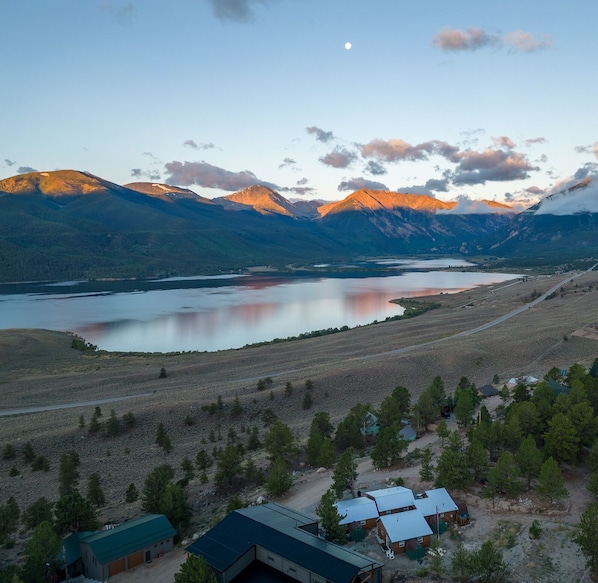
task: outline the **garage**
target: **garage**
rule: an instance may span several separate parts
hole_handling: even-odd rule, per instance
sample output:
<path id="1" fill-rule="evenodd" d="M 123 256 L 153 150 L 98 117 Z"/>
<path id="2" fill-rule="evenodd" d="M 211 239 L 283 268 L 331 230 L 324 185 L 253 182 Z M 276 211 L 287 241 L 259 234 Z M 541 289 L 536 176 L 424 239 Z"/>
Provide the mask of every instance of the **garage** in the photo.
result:
<path id="1" fill-rule="evenodd" d="M 112 576 L 122 572 L 125 570 L 125 559 L 123 556 L 123 558 L 113 561 L 109 564 L 109 576 Z"/>
<path id="2" fill-rule="evenodd" d="M 128 556 L 128 569 L 130 569 L 143 563 L 143 551 L 139 551 Z"/>

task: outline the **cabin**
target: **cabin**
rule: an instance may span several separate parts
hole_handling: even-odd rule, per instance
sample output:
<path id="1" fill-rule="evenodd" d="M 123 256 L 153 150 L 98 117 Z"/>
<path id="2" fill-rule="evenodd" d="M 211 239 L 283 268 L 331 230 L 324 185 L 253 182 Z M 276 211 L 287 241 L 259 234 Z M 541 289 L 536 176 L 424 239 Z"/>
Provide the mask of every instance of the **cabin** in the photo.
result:
<path id="1" fill-rule="evenodd" d="M 103 581 L 117 574 L 131 569 L 141 564 L 150 562 L 173 549 L 176 532 L 165 515 L 148 515 L 132 520 L 101 531 L 72 533 L 64 539 L 63 544 L 66 567 L 70 577 L 82 575 L 88 578 Z"/>
<path id="2" fill-rule="evenodd" d="M 202 556 L 216 575 L 218 583 L 285 580 L 309 583 L 382 583 L 382 565 L 365 556 L 330 542 L 319 536 L 317 521 L 274 502 L 236 510 L 230 513 L 217 524 L 187 547 L 185 551 L 195 556 Z"/>
<path id="3" fill-rule="evenodd" d="M 375 502 L 380 516 L 395 513 L 402 512 L 415 509 L 415 499 L 412 491 L 402 486 L 395 486 L 367 492 L 364 494 Z"/>
<path id="4" fill-rule="evenodd" d="M 378 525 L 378 536 L 384 543 L 388 549 L 394 553 L 406 553 L 409 547 L 410 552 L 409 554 L 410 558 L 418 558 L 425 553 L 424 548 L 430 546 L 433 532 L 430 526 L 421 513 L 417 510 L 409 510 L 407 511 L 381 516 Z"/>
<path id="5" fill-rule="evenodd" d="M 353 523 L 358 523 L 361 528 L 365 530 L 369 530 L 375 527 L 379 516 L 378 510 L 375 501 L 367 497 L 363 496 L 357 498 L 338 501 L 335 504 L 337 511 L 342 518 L 339 523 L 341 525 L 346 525 L 348 529 Z"/>
<path id="6" fill-rule="evenodd" d="M 415 503 L 416 508 L 426 520 L 435 534 L 441 534 L 446 531 L 447 521 L 457 521 L 457 516 L 458 506 L 445 488 L 439 488 L 427 491 L 420 497 L 416 498 Z"/>

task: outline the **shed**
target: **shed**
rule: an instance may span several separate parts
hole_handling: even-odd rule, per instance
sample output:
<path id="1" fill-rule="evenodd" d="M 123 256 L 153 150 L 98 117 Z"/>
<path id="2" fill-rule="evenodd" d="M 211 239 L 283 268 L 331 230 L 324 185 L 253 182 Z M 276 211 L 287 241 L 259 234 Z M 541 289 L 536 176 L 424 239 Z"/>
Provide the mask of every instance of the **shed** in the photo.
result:
<path id="1" fill-rule="evenodd" d="M 375 501 L 380 516 L 407 510 L 411 510 L 415 508 L 415 499 L 411 490 L 402 486 L 393 487 L 370 491 L 365 493 L 367 497 Z"/>
<path id="2" fill-rule="evenodd" d="M 424 547 L 430 546 L 432 530 L 427 522 L 418 510 L 410 510 L 403 512 L 397 513 L 380 517 L 378 524 L 378 534 L 381 539 L 384 540 L 387 547 L 396 553 L 402 553 L 406 551 L 406 545 L 409 541 L 413 541 L 417 545 Z"/>
<path id="3" fill-rule="evenodd" d="M 498 390 L 491 384 L 487 384 L 477 389 L 479 394 L 482 398 L 486 398 L 497 395 L 498 394 Z"/>
<path id="4" fill-rule="evenodd" d="M 86 533 L 77 533 L 83 572 L 86 577 L 103 581 L 116 574 L 130 569 L 138 565 L 152 560 L 173 549 L 176 532 L 166 516 L 152 514 L 133 520 L 128 521 L 106 530 Z M 64 547 L 74 549 L 73 538 L 66 537 L 70 541 Z M 71 554 L 75 565 L 77 564 L 76 554 Z M 72 565 L 71 558 L 67 558 L 67 562 Z"/>
<path id="5" fill-rule="evenodd" d="M 417 438 L 417 434 L 414 428 L 409 424 L 403 426 L 403 428 L 399 431 L 399 435 L 404 439 L 407 441 L 413 441 Z"/>
<path id="6" fill-rule="evenodd" d="M 335 505 L 339 514 L 344 517 L 340 520 L 339 524 L 347 526 L 355 522 L 365 529 L 370 529 L 375 527 L 379 515 L 375 501 L 367 497 L 358 497 L 358 498 L 337 501 Z"/>

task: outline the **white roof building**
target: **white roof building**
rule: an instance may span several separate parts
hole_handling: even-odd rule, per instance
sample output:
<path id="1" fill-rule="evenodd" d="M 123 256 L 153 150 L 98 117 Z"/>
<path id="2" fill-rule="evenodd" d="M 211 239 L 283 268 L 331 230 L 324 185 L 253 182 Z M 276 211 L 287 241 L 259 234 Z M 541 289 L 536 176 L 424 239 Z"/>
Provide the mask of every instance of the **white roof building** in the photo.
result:
<path id="1" fill-rule="evenodd" d="M 399 510 L 415 506 L 415 499 L 412 491 L 402 486 L 397 486 L 366 492 L 366 496 L 374 500 L 378 509 L 380 515 L 388 513 L 394 510 Z"/>
<path id="2" fill-rule="evenodd" d="M 429 490 L 425 492 L 425 497 L 416 499 L 415 501 L 415 505 L 418 511 L 425 517 L 457 511 L 458 507 L 448 492 L 445 488 L 438 488 L 433 490 Z"/>
<path id="3" fill-rule="evenodd" d="M 432 535 L 432 530 L 419 510 L 413 510 L 382 516 L 380 518 L 389 539 L 391 543 L 406 541 L 417 538 Z"/>
<path id="4" fill-rule="evenodd" d="M 357 498 L 344 500 L 335 502 L 339 515 L 344 516 L 339 523 L 341 525 L 346 525 L 355 522 L 359 522 L 378 518 L 378 510 L 376 504 L 372 499 L 365 497 L 359 497 Z"/>

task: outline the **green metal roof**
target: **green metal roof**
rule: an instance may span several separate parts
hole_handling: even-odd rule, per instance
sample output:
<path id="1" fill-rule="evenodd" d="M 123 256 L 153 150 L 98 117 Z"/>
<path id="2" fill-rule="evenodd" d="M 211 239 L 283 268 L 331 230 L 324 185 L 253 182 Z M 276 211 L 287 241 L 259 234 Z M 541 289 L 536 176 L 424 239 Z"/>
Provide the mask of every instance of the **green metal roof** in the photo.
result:
<path id="1" fill-rule="evenodd" d="M 241 509 L 232 512 L 210 530 L 186 548 L 187 552 L 204 557 L 210 566 L 221 572 L 225 571 L 255 545 L 260 546 L 288 559 L 298 565 L 318 574 L 327 580 L 336 583 L 345 583 L 353 580 L 358 573 L 380 568 L 381 564 L 365 556 L 334 544 L 306 531 L 302 527 L 315 523 L 313 519 L 275 503 Z"/>
<path id="2" fill-rule="evenodd" d="M 105 564 L 140 550 L 148 546 L 175 536 L 176 532 L 165 515 L 152 514 L 128 521 L 108 530 L 96 532 L 80 537 L 80 541 L 89 545 L 99 564 Z"/>

